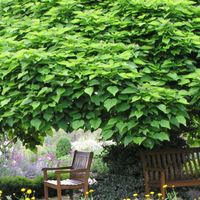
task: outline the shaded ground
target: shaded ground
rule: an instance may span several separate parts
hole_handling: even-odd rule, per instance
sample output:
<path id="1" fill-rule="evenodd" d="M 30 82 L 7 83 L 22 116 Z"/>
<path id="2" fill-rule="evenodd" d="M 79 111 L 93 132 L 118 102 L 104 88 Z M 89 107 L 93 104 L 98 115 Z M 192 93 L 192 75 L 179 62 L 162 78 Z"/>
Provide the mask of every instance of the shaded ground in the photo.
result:
<path id="1" fill-rule="evenodd" d="M 62 200 L 70 200 L 69 196 L 67 195 L 63 196 L 62 195 Z M 80 199 L 80 195 L 76 195 L 76 193 L 74 196 L 74 200 L 79 200 Z M 49 200 L 57 200 L 57 197 L 49 197 Z M 46 200 L 43 198 L 41 199 L 37 199 L 40 200 Z"/>
<path id="2" fill-rule="evenodd" d="M 70 200 L 67 196 L 63 196 L 62 199 L 65 200 Z M 50 200 L 57 200 L 57 197 L 52 197 L 50 198 L 48 199 Z M 40 200 L 46 200 L 44 198 L 42 199 L 37 199 Z"/>

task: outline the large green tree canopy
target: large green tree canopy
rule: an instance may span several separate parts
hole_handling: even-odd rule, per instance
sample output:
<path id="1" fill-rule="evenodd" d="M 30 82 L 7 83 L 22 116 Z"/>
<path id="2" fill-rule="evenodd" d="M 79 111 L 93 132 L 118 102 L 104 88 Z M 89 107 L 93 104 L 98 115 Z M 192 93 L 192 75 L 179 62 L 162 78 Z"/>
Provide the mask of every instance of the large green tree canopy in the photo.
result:
<path id="1" fill-rule="evenodd" d="M 88 130 L 102 129 L 102 138 L 107 139 L 113 139 L 126 145 L 132 143 L 150 147 L 169 138 L 171 131 L 179 132 L 192 121 L 192 116 L 199 114 L 200 98 L 200 10 L 199 3 L 186 0 L 53 0 L 1 0 L 0 31 L 0 131 L 19 137 L 27 146 L 33 146 L 40 143 L 42 139 L 52 127 L 56 129 L 60 128 L 69 131 L 81 128 Z"/>

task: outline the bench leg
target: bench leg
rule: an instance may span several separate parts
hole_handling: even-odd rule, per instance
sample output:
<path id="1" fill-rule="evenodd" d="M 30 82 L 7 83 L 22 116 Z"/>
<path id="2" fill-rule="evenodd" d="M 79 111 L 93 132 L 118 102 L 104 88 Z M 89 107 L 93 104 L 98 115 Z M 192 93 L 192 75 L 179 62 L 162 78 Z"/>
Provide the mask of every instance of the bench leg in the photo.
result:
<path id="1" fill-rule="evenodd" d="M 148 182 L 148 172 L 145 172 L 145 182 L 144 180 L 145 188 L 145 194 L 149 194 L 150 190 Z"/>
<path id="2" fill-rule="evenodd" d="M 57 194 L 58 200 L 62 200 L 61 188 L 58 187 L 57 190 Z"/>
<path id="3" fill-rule="evenodd" d="M 48 188 L 45 184 L 44 186 L 44 192 L 45 200 L 48 200 Z"/>
<path id="4" fill-rule="evenodd" d="M 163 171 L 161 173 L 161 182 L 160 180 L 161 185 L 160 186 L 160 190 L 162 195 L 162 199 L 165 199 L 166 197 L 166 188 L 163 187 L 165 184 L 166 186 L 165 175 Z"/>
<path id="5" fill-rule="evenodd" d="M 149 186 L 146 182 L 145 184 L 145 194 L 149 194 L 150 190 Z"/>
<path id="6" fill-rule="evenodd" d="M 88 189 L 88 184 L 86 182 L 84 185 L 84 190 L 83 188 L 84 194 L 84 196 L 85 200 L 88 200 L 88 193 L 87 195 Z"/>

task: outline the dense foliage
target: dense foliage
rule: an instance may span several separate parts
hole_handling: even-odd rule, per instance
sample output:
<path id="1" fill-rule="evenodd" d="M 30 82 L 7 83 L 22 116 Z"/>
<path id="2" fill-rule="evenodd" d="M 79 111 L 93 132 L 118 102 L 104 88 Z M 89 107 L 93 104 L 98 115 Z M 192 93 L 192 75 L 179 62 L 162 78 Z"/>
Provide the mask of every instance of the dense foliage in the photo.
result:
<path id="1" fill-rule="evenodd" d="M 95 200 L 100 200 L 104 199 L 109 200 L 115 200 L 122 199 L 125 197 L 131 197 L 133 193 L 143 193 L 144 189 L 144 185 L 142 171 L 142 167 L 140 162 L 138 162 L 139 158 L 139 153 L 138 148 L 135 148 L 131 145 L 125 148 L 121 145 L 117 146 L 113 146 L 106 148 L 103 157 L 104 162 L 108 165 L 108 171 L 105 173 L 98 174 L 96 178 L 98 182 L 92 186 L 95 190 L 94 197 Z"/>
<path id="2" fill-rule="evenodd" d="M 101 127 L 104 139 L 113 139 L 126 145 L 130 143 L 151 147 L 160 142 L 168 139 L 171 131 L 180 133 L 184 126 L 191 124 L 194 116 L 199 116 L 200 98 L 200 66 L 200 7 L 198 1 L 194 2 L 187 0 L 104 0 L 40 0 L 36 1 L 28 0 L 1 0 L 0 43 L 0 126 L 2 132 L 9 131 L 10 136 L 14 135 L 18 137 L 28 146 L 39 144 L 52 127 L 59 128 L 69 131 L 80 128 L 93 130 Z"/>

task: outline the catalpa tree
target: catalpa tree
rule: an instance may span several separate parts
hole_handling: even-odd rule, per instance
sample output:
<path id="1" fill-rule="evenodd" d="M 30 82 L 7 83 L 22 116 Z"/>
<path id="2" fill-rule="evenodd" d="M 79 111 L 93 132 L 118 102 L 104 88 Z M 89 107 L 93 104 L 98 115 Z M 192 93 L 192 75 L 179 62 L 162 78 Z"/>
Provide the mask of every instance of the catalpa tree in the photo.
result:
<path id="1" fill-rule="evenodd" d="M 102 136 L 105 140 L 112 139 L 125 145 L 132 144 L 142 145 L 151 148 L 155 145 L 165 140 L 169 140 L 171 131 L 179 133 L 185 130 L 193 120 L 194 115 L 199 117 L 200 93 L 200 8 L 199 3 L 186 0 L 81 0 L 1 0 L 0 41 L 0 132 L 8 132 L 10 137 L 14 136 L 21 139 L 26 146 L 32 147 L 41 143 L 45 135 L 49 133 L 52 127 L 56 129 L 62 128 L 67 131 L 75 130 L 80 128 L 88 130 L 102 129 Z"/>

